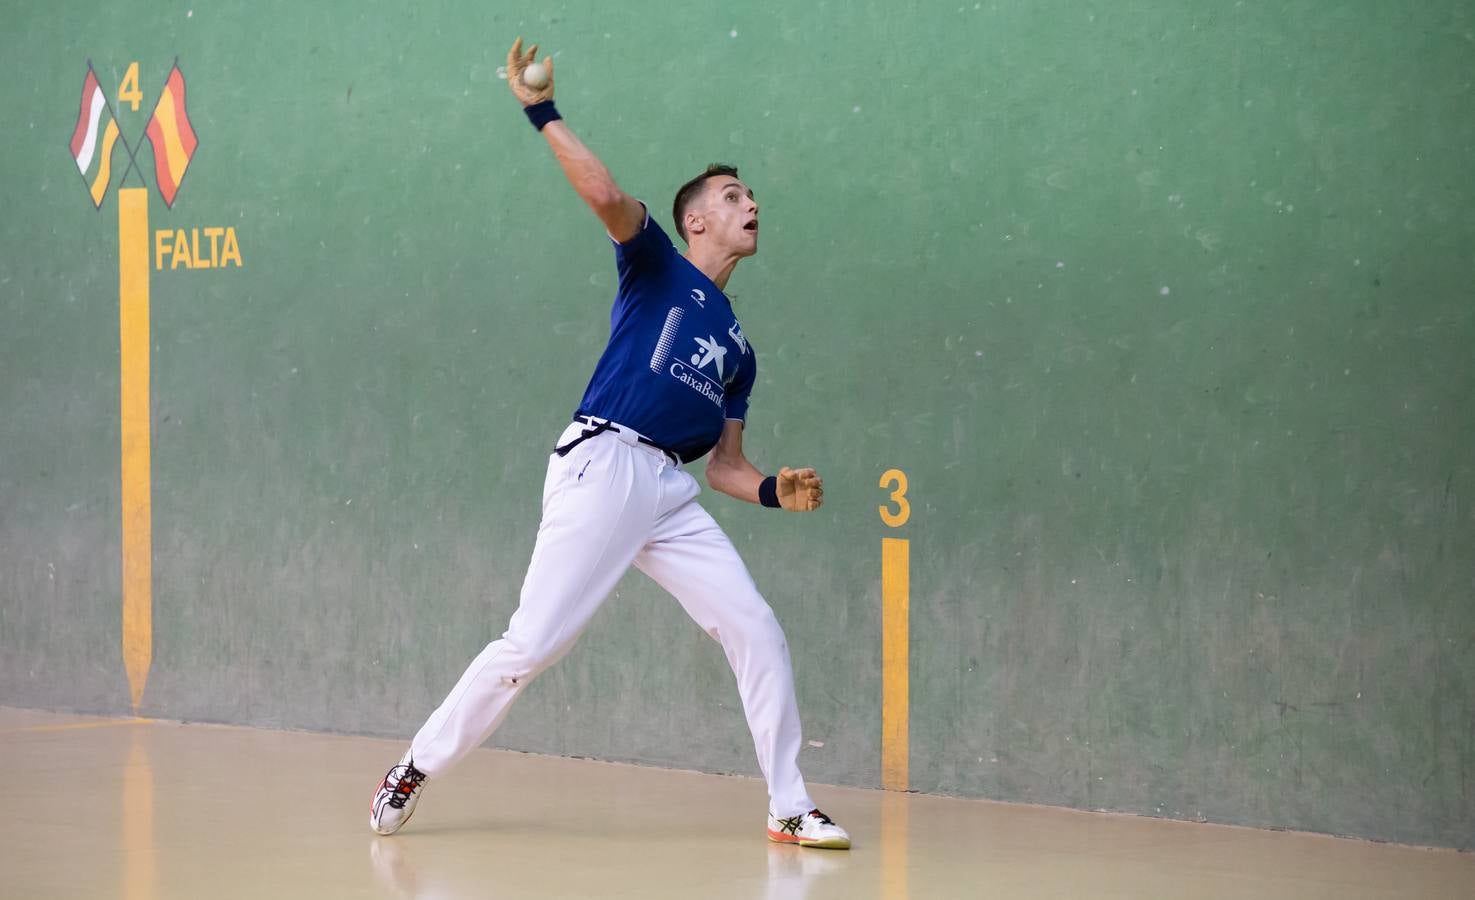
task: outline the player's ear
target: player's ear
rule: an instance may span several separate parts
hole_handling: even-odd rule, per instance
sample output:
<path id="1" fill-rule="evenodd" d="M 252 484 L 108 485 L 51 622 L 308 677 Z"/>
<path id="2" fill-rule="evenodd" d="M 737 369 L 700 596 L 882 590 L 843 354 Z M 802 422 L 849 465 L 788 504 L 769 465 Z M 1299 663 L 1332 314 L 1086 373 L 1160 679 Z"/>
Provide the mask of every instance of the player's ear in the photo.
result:
<path id="1" fill-rule="evenodd" d="M 685 213 L 684 222 L 685 230 L 688 235 L 691 235 L 703 233 L 705 229 L 704 220 L 699 214 L 692 212 Z"/>

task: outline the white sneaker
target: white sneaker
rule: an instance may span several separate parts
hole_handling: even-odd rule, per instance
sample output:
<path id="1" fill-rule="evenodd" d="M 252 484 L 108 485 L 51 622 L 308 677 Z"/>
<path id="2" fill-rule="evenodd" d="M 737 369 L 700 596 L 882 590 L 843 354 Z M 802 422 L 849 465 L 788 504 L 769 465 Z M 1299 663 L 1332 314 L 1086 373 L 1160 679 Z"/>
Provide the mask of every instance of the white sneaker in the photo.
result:
<path id="1" fill-rule="evenodd" d="M 399 762 L 391 768 L 377 788 L 371 806 L 370 827 L 381 835 L 393 834 L 409 820 L 417 803 L 427 776 L 412 764 L 411 753 L 408 749 Z"/>
<path id="2" fill-rule="evenodd" d="M 791 843 L 806 847 L 833 849 L 849 849 L 851 845 L 848 833 L 817 808 L 800 816 L 780 819 L 769 813 L 767 827 L 768 839 L 778 843 Z"/>

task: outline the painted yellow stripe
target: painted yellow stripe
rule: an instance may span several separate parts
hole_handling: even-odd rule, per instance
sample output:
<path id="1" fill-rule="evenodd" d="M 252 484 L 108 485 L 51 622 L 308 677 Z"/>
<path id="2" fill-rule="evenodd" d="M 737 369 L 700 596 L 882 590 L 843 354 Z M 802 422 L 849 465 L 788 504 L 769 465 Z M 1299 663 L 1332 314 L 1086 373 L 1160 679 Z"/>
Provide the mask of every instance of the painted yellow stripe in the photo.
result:
<path id="1" fill-rule="evenodd" d="M 190 160 L 180 140 L 180 134 L 175 114 L 175 100 L 171 87 L 166 86 L 154 113 L 154 117 L 159 123 L 165 146 L 166 163 L 172 180 L 177 187 Z"/>
<path id="2" fill-rule="evenodd" d="M 908 789 L 909 771 L 909 540 L 883 537 L 882 552 L 882 786 L 889 790 L 904 791 Z"/>
<path id="3" fill-rule="evenodd" d="M 90 186 L 90 190 L 95 206 L 100 206 L 104 195 L 110 183 L 112 150 L 119 135 L 119 130 L 115 120 L 110 117 L 104 133 L 98 171 Z"/>
<path id="4" fill-rule="evenodd" d="M 135 714 L 140 706 L 152 658 L 150 415 L 148 196 L 146 187 L 119 190 L 120 347 L 122 562 L 122 653 Z"/>

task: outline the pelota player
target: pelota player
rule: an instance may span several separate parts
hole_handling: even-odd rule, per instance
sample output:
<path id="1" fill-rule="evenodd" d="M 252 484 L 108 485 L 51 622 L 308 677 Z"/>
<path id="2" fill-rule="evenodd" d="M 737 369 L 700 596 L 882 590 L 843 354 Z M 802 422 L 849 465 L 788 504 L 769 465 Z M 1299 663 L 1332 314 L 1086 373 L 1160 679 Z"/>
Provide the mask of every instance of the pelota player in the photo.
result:
<path id="1" fill-rule="evenodd" d="M 536 44 L 524 55 L 520 37 L 508 53 L 507 81 L 531 121 L 546 138 L 573 188 L 600 219 L 614 242 L 619 280 L 609 339 L 574 418 L 555 443 L 544 486 L 542 519 L 518 607 L 505 633 L 481 652 L 379 785 L 371 807 L 371 828 L 391 835 L 409 819 L 429 777 L 442 775 L 495 730 L 526 683 L 566 654 L 621 576 L 633 564 L 673 594 L 690 616 L 721 645 L 736 676 L 743 707 L 770 795 L 768 838 L 810 847 L 849 848 L 849 835 L 815 807 L 798 769 L 801 729 L 788 650 L 782 630 L 730 541 L 696 499 L 700 485 L 682 466 L 711 452 L 706 471 L 710 486 L 739 499 L 796 512 L 817 510 L 822 500 L 822 481 L 813 469 L 785 469 L 767 478 L 743 456 L 743 427 L 756 369 L 754 355 L 723 291 L 735 265 L 757 251 L 758 205 L 733 168 L 715 165 L 679 189 L 672 214 L 689 251 L 682 257 L 642 204 L 620 190 L 604 166 L 566 126 L 553 105 L 552 60 L 546 58 L 547 84 L 530 88 L 521 75 L 535 61 Z"/>

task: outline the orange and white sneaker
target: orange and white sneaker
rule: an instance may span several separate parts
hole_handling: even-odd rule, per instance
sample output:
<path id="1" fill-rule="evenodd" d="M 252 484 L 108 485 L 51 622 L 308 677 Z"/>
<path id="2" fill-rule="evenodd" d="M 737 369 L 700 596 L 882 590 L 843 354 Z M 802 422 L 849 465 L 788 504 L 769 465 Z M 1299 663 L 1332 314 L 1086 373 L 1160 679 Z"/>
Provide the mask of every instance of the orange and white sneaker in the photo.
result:
<path id="1" fill-rule="evenodd" d="M 848 833 L 817 808 L 802 815 L 789 818 L 777 818 L 771 812 L 768 817 L 767 832 L 769 840 L 779 843 L 789 843 L 807 847 L 829 849 L 849 849 L 851 845 Z"/>
<path id="2" fill-rule="evenodd" d="M 381 835 L 391 835 L 409 820 L 417 803 L 427 776 L 413 765 L 408 749 L 401 760 L 391 768 L 378 786 L 371 804 L 370 827 Z"/>

